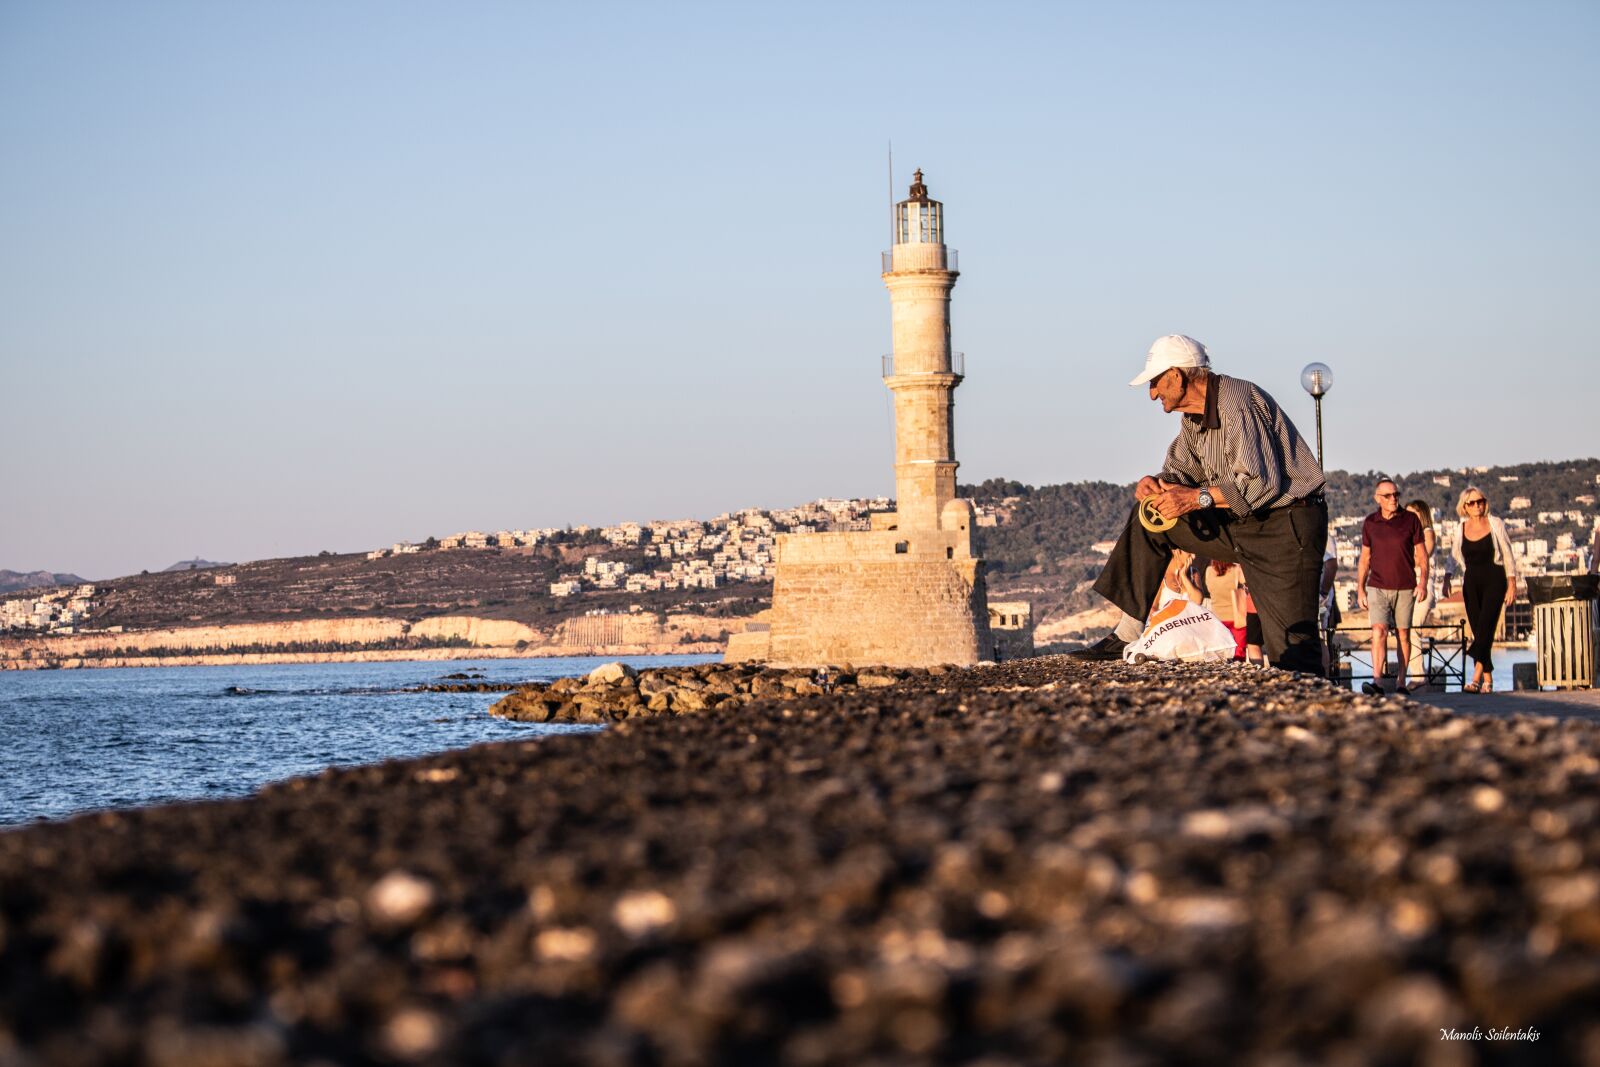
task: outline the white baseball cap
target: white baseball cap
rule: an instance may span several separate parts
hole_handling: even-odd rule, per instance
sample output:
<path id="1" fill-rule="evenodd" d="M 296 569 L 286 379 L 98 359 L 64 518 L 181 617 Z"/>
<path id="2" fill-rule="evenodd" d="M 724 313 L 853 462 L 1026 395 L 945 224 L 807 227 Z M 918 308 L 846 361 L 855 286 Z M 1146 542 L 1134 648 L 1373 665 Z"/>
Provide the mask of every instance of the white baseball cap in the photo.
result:
<path id="1" fill-rule="evenodd" d="M 1145 385 L 1166 370 L 1175 367 L 1180 368 L 1209 367 L 1209 357 L 1203 344 L 1185 335 L 1167 335 L 1157 339 L 1149 350 L 1143 372 L 1129 382 L 1130 386 Z"/>

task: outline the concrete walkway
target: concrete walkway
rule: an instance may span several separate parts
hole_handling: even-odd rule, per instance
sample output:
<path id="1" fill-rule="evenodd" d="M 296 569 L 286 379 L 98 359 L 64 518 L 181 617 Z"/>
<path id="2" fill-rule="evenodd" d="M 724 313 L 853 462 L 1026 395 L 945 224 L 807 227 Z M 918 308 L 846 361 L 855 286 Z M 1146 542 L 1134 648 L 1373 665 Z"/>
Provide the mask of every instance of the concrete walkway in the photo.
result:
<path id="1" fill-rule="evenodd" d="M 1457 692 L 1438 692 L 1416 693 L 1410 698 L 1418 702 L 1460 713 L 1495 715 L 1530 714 L 1564 718 L 1577 718 L 1600 722 L 1600 690 L 1585 690 L 1544 691 L 1524 690 L 1480 694 Z"/>

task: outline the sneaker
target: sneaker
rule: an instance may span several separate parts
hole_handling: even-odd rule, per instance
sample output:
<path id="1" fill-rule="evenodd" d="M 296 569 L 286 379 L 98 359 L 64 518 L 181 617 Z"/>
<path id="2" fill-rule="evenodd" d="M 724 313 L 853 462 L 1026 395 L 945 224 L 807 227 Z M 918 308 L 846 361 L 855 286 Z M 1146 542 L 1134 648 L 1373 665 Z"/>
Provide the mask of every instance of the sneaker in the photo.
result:
<path id="1" fill-rule="evenodd" d="M 1093 662 L 1120 661 L 1128 643 L 1112 634 L 1086 648 L 1073 651 L 1066 654 L 1068 657 L 1083 661 Z"/>
<path id="2" fill-rule="evenodd" d="M 1361 690 L 1364 695 L 1375 696 L 1380 696 L 1384 695 L 1384 689 L 1373 681 L 1363 682 Z"/>

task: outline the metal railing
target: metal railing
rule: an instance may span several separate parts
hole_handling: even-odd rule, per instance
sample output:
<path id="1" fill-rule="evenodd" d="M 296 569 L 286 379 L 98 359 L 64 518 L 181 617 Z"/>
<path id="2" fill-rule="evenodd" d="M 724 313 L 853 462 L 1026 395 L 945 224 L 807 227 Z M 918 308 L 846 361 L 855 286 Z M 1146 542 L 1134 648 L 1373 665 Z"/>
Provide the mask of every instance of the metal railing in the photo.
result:
<path id="1" fill-rule="evenodd" d="M 959 272 L 959 252 L 955 249 L 946 249 L 946 264 L 943 269 L 953 272 Z M 893 261 L 893 250 L 881 252 L 882 273 L 890 273 L 895 269 Z"/>
<path id="2" fill-rule="evenodd" d="M 952 351 L 950 355 L 950 368 L 948 372 L 960 377 L 965 377 L 965 367 L 964 352 Z M 882 377 L 889 378 L 895 376 L 895 357 L 893 353 L 881 355 Z"/>
<path id="3" fill-rule="evenodd" d="M 1431 684 L 1463 684 L 1466 677 L 1466 642 L 1464 622 L 1425 624 L 1410 627 L 1411 642 L 1421 642 L 1424 679 Z M 1371 626 L 1345 625 L 1333 628 L 1332 634 L 1353 633 L 1371 635 Z M 1353 661 L 1348 661 L 1352 669 L 1348 675 L 1341 674 L 1339 680 L 1354 682 L 1374 679 L 1374 673 L 1355 674 Z M 1334 646 L 1334 653 L 1354 651 L 1358 646 L 1353 642 L 1347 642 L 1345 647 Z M 1398 652 L 1397 644 L 1391 636 L 1390 646 Z M 1367 647 L 1369 661 L 1371 658 L 1370 642 Z"/>

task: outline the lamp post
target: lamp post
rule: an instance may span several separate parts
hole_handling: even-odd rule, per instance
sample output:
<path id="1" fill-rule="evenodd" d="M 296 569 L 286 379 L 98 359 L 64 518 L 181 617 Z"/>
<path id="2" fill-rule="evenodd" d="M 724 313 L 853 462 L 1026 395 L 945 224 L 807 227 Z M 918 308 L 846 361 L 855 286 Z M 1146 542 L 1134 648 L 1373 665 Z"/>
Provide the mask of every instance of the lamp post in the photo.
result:
<path id="1" fill-rule="evenodd" d="M 1331 370 L 1327 365 L 1320 362 L 1312 362 L 1303 369 L 1300 380 L 1303 387 L 1313 398 L 1315 403 L 1316 417 L 1317 454 L 1319 466 L 1324 466 L 1323 450 L 1322 416 L 1321 409 L 1322 397 L 1331 389 L 1333 378 Z"/>

